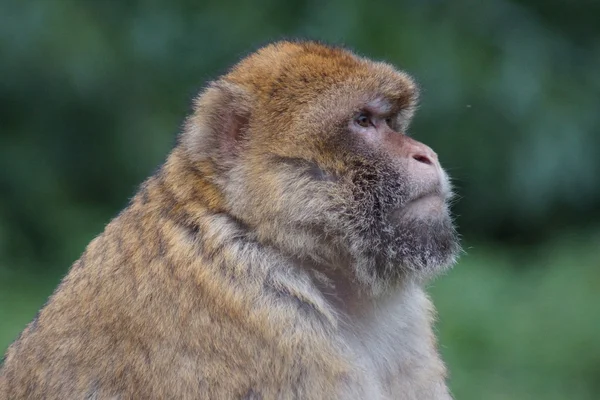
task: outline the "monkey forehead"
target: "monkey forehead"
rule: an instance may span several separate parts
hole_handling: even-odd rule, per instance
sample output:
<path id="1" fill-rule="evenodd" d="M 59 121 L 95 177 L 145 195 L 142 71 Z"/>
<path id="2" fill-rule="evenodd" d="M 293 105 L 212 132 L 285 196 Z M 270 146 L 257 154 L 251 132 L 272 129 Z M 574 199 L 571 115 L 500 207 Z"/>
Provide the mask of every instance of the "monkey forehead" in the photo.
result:
<path id="1" fill-rule="evenodd" d="M 342 95 L 349 101 L 372 101 L 378 98 L 385 98 L 401 107 L 412 105 L 417 97 L 417 87 L 413 80 L 405 73 L 384 62 L 376 62 L 356 55 L 349 50 L 313 42 L 277 42 L 261 49 L 239 62 L 224 78 L 243 87 L 247 88 L 258 97 L 258 101 L 267 104 L 286 102 L 278 106 L 292 107 L 296 104 L 304 104 L 315 101 L 315 95 L 334 92 L 334 95 Z"/>

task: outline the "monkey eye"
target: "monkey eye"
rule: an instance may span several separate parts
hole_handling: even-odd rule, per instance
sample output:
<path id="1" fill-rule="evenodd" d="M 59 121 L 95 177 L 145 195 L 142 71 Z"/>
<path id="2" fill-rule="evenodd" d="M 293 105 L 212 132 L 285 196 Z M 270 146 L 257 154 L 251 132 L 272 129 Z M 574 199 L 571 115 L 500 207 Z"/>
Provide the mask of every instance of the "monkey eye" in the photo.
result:
<path id="1" fill-rule="evenodd" d="M 363 113 L 362 113 L 355 118 L 355 123 L 362 127 L 366 128 L 371 126 L 373 125 L 371 120 L 369 116 L 367 114 Z"/>
<path id="2" fill-rule="evenodd" d="M 396 127 L 396 122 L 395 118 L 394 118 L 390 116 L 385 119 L 385 121 L 389 128 L 390 128 L 395 131 L 396 131 L 397 125 Z"/>

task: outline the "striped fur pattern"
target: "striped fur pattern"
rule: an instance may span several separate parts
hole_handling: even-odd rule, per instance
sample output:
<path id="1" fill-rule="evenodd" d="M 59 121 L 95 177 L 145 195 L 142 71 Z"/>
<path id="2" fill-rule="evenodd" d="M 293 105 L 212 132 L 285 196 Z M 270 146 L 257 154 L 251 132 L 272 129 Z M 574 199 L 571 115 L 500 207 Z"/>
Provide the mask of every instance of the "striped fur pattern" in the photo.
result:
<path id="1" fill-rule="evenodd" d="M 417 88 L 410 77 L 387 64 L 368 60 L 349 51 L 312 42 L 278 42 L 247 57 L 202 92 L 173 151 L 156 174 L 144 182 L 130 204 L 93 240 L 40 312 L 8 350 L 0 375 L 0 399 L 406 399 L 451 399 L 445 384 L 445 368 L 437 353 L 432 326 L 434 308 L 421 287 L 426 280 L 453 263 L 459 245 L 446 207 L 436 219 L 394 218 L 421 183 L 406 178 L 407 165 L 347 134 L 347 122 L 361 105 L 386 99 L 399 130 L 405 131 L 416 106 Z"/>

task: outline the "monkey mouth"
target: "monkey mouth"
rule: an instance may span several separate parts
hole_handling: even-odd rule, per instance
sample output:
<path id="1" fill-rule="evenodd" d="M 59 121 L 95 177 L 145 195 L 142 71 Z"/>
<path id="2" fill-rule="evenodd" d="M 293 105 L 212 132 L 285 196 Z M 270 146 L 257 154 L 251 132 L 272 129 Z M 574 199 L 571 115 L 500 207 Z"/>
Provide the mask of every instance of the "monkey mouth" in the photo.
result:
<path id="1" fill-rule="evenodd" d="M 444 178 L 431 182 L 418 190 L 415 190 L 414 195 L 408 199 L 404 206 L 407 206 L 414 203 L 418 203 L 431 198 L 438 198 L 445 203 L 449 202 L 452 198 L 453 194 L 450 183 L 446 180 Z"/>
<path id="2" fill-rule="evenodd" d="M 451 194 L 442 192 L 439 188 L 434 188 L 436 189 L 424 192 L 414 197 L 392 212 L 392 220 L 399 220 L 412 217 L 429 218 L 434 218 L 438 215 L 443 214 L 447 209 L 447 205 Z"/>
<path id="3" fill-rule="evenodd" d="M 424 205 L 430 206 L 441 205 L 446 205 L 446 199 L 444 196 L 437 193 L 426 194 L 415 199 L 408 204 L 407 207 L 420 207 Z"/>
<path id="4" fill-rule="evenodd" d="M 426 199 L 433 197 L 438 198 L 444 202 L 448 200 L 450 196 L 450 194 L 442 190 L 442 188 L 438 186 L 418 194 L 408 201 L 406 205 L 413 203 L 419 202 Z"/>

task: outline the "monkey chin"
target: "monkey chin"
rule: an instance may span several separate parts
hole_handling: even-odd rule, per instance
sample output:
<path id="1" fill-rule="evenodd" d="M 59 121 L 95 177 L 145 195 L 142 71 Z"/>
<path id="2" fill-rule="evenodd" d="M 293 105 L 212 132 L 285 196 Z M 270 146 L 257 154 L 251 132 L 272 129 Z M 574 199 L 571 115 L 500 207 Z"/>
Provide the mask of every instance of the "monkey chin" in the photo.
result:
<path id="1" fill-rule="evenodd" d="M 380 266 L 379 272 L 386 278 L 391 280 L 413 278 L 418 280 L 431 278 L 453 265 L 460 250 L 459 240 L 451 218 L 446 196 L 435 194 L 428 194 L 411 201 L 403 207 L 392 214 L 390 221 L 393 225 L 392 232 L 387 238 L 387 246 L 384 246 L 379 260 Z"/>

